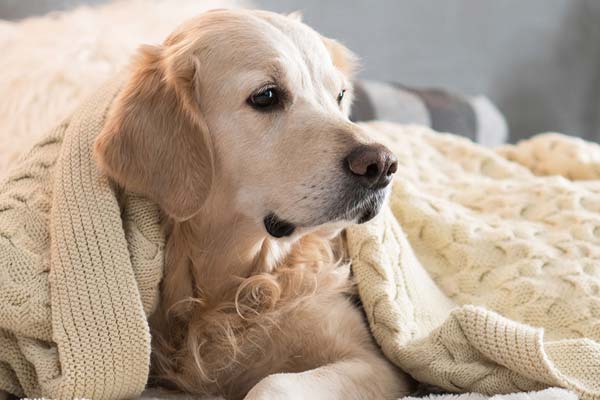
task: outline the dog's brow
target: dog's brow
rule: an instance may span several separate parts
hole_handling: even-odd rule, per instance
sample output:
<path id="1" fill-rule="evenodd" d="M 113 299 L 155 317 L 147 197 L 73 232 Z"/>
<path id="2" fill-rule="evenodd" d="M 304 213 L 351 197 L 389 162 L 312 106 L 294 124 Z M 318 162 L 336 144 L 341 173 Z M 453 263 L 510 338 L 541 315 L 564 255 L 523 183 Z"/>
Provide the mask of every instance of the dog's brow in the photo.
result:
<path id="1" fill-rule="evenodd" d="M 266 73 L 268 82 L 262 82 L 265 83 L 270 83 L 276 85 L 283 93 L 287 95 L 291 94 L 290 89 L 289 79 L 285 71 L 285 69 L 281 64 L 277 62 L 273 62 L 265 68 Z"/>
<path id="2" fill-rule="evenodd" d="M 279 85 L 283 85 L 288 83 L 287 81 L 287 77 L 284 71 L 285 71 L 279 63 L 274 63 L 270 65 L 269 70 L 269 76 L 270 74 L 272 80 Z"/>

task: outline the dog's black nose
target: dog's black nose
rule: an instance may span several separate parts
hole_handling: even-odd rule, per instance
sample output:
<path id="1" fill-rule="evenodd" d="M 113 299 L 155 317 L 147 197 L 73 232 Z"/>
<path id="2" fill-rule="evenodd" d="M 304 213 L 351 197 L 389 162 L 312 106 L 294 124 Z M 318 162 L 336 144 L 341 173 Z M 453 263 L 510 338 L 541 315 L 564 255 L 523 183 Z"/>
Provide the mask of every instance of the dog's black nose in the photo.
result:
<path id="1" fill-rule="evenodd" d="M 391 182 L 393 174 L 397 171 L 398 166 L 397 157 L 389 150 L 384 146 L 380 144 L 371 144 L 369 145 L 362 145 L 354 149 L 345 159 L 345 163 L 350 173 L 359 180 L 364 187 L 375 189 L 380 189 L 385 187 Z"/>

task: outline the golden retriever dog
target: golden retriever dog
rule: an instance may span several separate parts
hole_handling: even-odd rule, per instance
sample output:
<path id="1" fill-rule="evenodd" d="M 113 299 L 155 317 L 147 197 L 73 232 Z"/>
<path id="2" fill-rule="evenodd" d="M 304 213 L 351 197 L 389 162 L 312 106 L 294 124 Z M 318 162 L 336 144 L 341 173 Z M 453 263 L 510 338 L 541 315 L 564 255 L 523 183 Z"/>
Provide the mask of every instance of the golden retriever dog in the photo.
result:
<path id="1" fill-rule="evenodd" d="M 143 46 L 132 66 L 131 76 L 112 106 L 95 148 L 101 168 L 122 188 L 154 199 L 163 211 L 167 245 L 160 303 L 149 320 L 153 334 L 153 376 L 163 385 L 194 394 L 221 395 L 231 399 L 394 399 L 408 392 L 409 380 L 383 357 L 370 334 L 361 310 L 356 305 L 348 264 L 344 263 L 342 229 L 349 224 L 366 222 L 379 212 L 398 162 L 385 146 L 373 142 L 348 116 L 352 93 L 350 79 L 355 57 L 342 45 L 315 32 L 296 18 L 260 11 L 213 10 L 189 21 L 169 36 L 161 46 Z"/>

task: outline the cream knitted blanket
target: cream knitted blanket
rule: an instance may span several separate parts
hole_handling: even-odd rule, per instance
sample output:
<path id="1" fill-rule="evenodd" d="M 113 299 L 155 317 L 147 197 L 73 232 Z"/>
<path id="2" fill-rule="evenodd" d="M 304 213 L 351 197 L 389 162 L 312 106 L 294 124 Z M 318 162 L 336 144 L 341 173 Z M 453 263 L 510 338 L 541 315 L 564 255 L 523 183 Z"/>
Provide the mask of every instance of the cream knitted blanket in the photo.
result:
<path id="1" fill-rule="evenodd" d="M 600 148 L 560 136 L 543 136 L 517 147 L 492 152 L 453 136 L 438 135 L 426 129 L 379 123 L 367 125 L 374 135 L 386 138 L 402 160 L 389 208 L 371 223 L 348 229 L 348 242 L 355 274 L 372 330 L 388 357 L 419 379 L 455 391 L 495 393 L 537 389 L 552 385 L 568 387 L 592 399 L 600 393 L 600 348 L 595 341 L 600 335 L 600 181 L 576 181 L 581 178 L 595 178 L 600 170 Z M 118 88 L 115 82 L 94 96 L 27 154 L 0 187 L 0 389 L 20 395 L 60 398 L 121 398 L 137 396 L 144 388 L 148 373 L 150 341 L 146 318 L 156 304 L 158 284 L 162 274 L 164 239 L 160 232 L 158 210 L 151 202 L 116 191 L 96 167 L 92 157 L 92 142 L 104 123 L 105 114 Z M 571 178 L 537 177 L 532 173 L 562 173 Z M 547 329 L 531 328 L 512 320 Z"/>
<path id="2" fill-rule="evenodd" d="M 105 177 L 100 174 L 92 158 L 92 144 L 104 121 L 104 115 L 119 85 L 111 85 L 90 100 L 30 151 L 0 187 L 0 389 L 19 396 L 59 398 L 128 398 L 138 395 L 146 384 L 149 365 L 150 339 L 146 316 L 154 306 L 163 265 L 163 239 L 159 230 L 158 211 L 151 203 L 136 197 L 118 196 Z"/>
<path id="3" fill-rule="evenodd" d="M 400 164 L 390 201 L 390 208 L 369 224 L 348 229 L 348 242 L 360 294 L 374 335 L 388 357 L 418 379 L 456 392 L 471 391 L 491 394 L 535 390 L 548 386 L 560 386 L 577 392 L 585 399 L 600 399 L 600 221 L 600 146 L 556 134 L 545 134 L 526 142 L 492 151 L 455 136 L 438 134 L 423 128 L 372 122 L 368 127 L 376 137 L 383 138 L 398 155 Z"/>

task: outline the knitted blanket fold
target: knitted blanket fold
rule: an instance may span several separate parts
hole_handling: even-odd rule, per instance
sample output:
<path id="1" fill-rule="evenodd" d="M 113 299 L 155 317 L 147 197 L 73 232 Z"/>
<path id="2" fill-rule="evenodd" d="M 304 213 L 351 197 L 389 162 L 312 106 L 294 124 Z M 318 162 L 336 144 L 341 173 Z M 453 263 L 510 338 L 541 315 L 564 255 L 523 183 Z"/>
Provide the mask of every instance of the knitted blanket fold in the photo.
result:
<path id="1" fill-rule="evenodd" d="M 585 399 L 600 399 L 600 146 L 557 134 L 540 135 L 519 145 L 490 150 L 455 136 L 439 134 L 417 126 L 407 127 L 385 123 L 372 123 L 364 126 L 378 139 L 384 141 L 398 156 L 400 163 L 390 200 L 390 207 L 369 224 L 354 226 L 347 230 L 348 245 L 361 298 L 374 336 L 388 358 L 419 380 L 456 392 L 476 392 L 490 394 L 529 391 L 554 386 L 570 389 Z"/>
<path id="2" fill-rule="evenodd" d="M 93 140 L 103 125 L 106 112 L 120 86 L 116 83 L 105 87 L 27 154 L 0 187 L 0 389 L 20 396 L 58 398 L 124 398 L 136 396 L 144 389 L 149 374 L 150 338 L 146 316 L 154 306 L 163 265 L 163 239 L 160 231 L 156 206 L 141 198 L 125 195 L 118 202 L 118 194 L 98 170 L 92 156 Z"/>
<path id="3" fill-rule="evenodd" d="M 390 359 L 418 379 L 456 392 L 475 391 L 489 394 L 536 390 L 555 385 L 576 391 L 584 398 L 600 398 L 600 251 L 600 147 L 558 135 L 541 136 L 523 144 L 491 151 L 451 135 L 441 135 L 424 128 L 375 123 L 364 125 L 376 138 L 385 141 L 398 155 L 400 164 L 388 208 L 370 223 L 347 229 L 347 241 L 359 290 L 374 337 Z M 146 199 L 120 192 L 100 173 L 92 156 L 93 143 L 121 83 L 115 82 L 101 90 L 27 154 L 0 186 L 0 390 L 28 397 L 108 399 L 134 397 L 143 391 L 149 374 L 150 340 L 147 317 L 156 305 L 164 258 L 164 241 L 157 207 Z"/>

